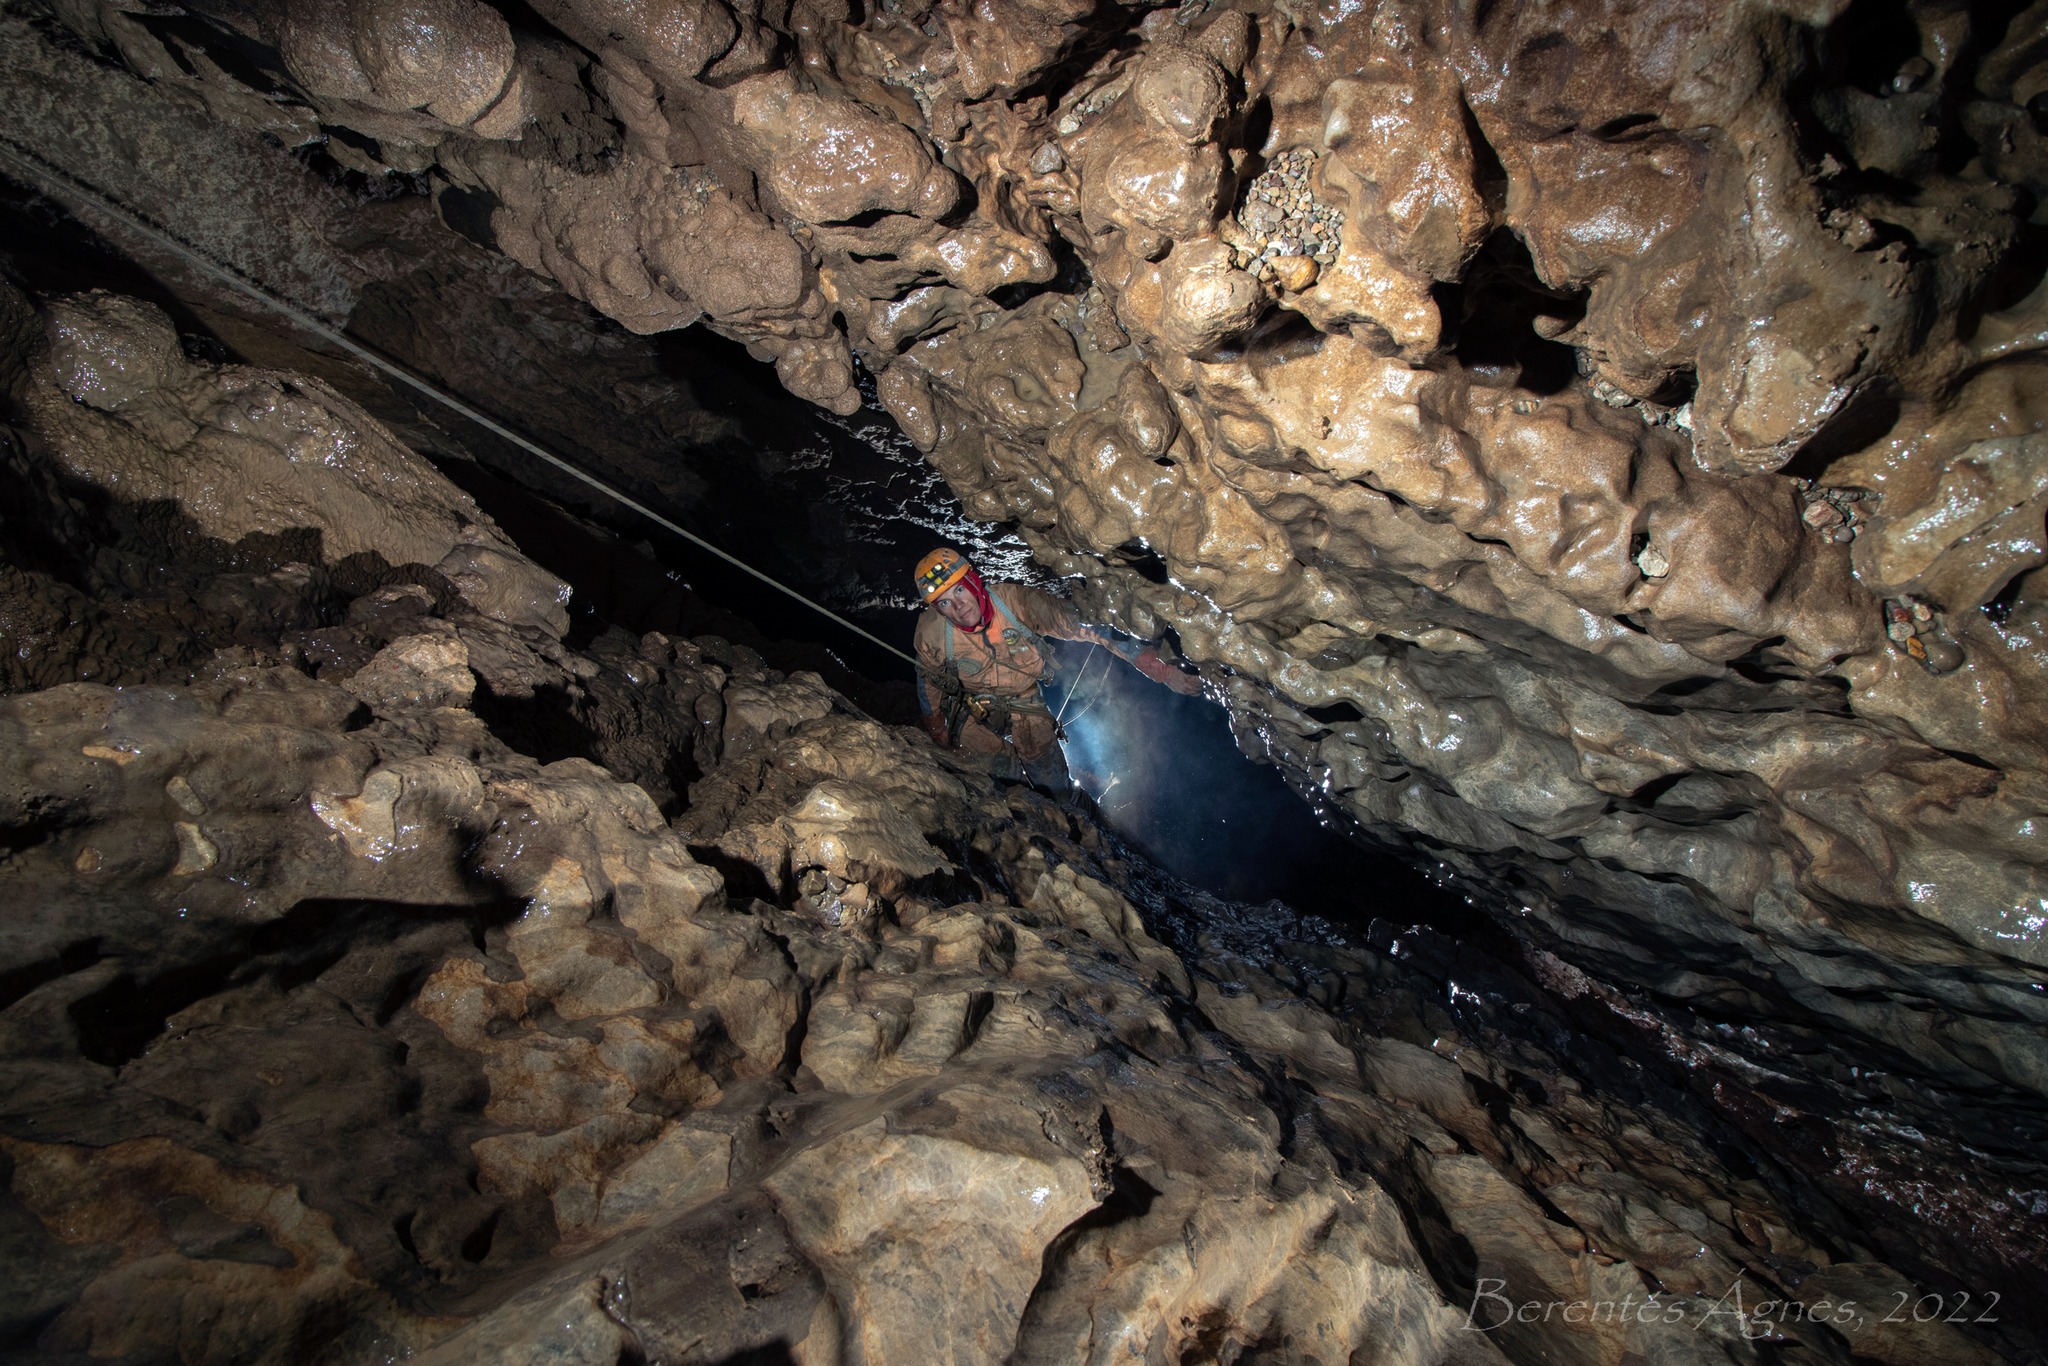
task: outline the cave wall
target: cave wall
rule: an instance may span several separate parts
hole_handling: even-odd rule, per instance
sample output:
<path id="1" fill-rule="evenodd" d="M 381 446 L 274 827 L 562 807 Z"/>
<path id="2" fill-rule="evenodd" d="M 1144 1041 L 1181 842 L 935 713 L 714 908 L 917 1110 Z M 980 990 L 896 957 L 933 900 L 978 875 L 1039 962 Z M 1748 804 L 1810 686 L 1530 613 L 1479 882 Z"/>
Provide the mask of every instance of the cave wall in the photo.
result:
<path id="1" fill-rule="evenodd" d="M 1503 959 L 1413 926 L 1334 934 L 1276 906 L 1226 905 L 1162 876 L 1094 817 L 864 714 L 812 672 L 783 673 L 728 639 L 565 629 L 568 588 L 374 416 L 314 376 L 192 355 L 162 310 L 101 290 L 41 302 L 0 286 L 0 615 L 10 668 L 0 702 L 0 1353 L 25 1364 L 484 1363 L 1309 1362 L 1986 1366 L 2039 1352 L 2024 1291 L 2039 1255 L 1984 1209 L 1881 1222 L 1800 1167 L 1806 1131 L 1752 1096 L 1748 1134 L 1693 1092 L 1659 1047 L 1618 1052 L 1583 1026 L 1606 989 L 1555 958 Z M 1955 1203 L 1992 1194 L 1920 1158 L 1845 1149 Z M 1740 1086 L 1740 1062 L 1702 1057 L 1687 1066 Z M 84 631 L 28 635 L 34 608 Z M 1892 1317 L 1932 1295 L 1940 1315 Z"/>
<path id="2" fill-rule="evenodd" d="M 1376 837 L 1453 869 L 1578 992 L 1613 983 L 1650 1029 L 1711 1036 L 1783 1110 L 1822 1082 L 1879 1099 L 1931 1133 L 1966 1116 L 1973 1150 L 2024 1154 L 2048 1084 L 2048 893 L 2042 885 L 2044 444 L 2043 135 L 2048 9 L 1934 4 L 1549 6 L 1027 5 L 417 4 L 128 6 L 72 0 L 45 6 L 73 37 L 227 124 L 309 141 L 365 177 L 421 177 L 446 223 L 640 333 L 700 324 L 747 345 L 798 396 L 844 415 L 872 391 L 977 518 L 1012 523 L 1093 612 L 1144 636 L 1169 630 L 1230 710 L 1243 745 Z M 2024 1200 L 1983 1217 L 2020 1244 L 2039 1240 Z M 1908 1187 L 1871 1183 L 1904 1213 Z"/>
<path id="3" fill-rule="evenodd" d="M 1372 832 L 1451 862 L 1570 959 L 1699 1010 L 1852 1031 L 1916 1070 L 2048 1094 L 2038 975 L 2048 951 L 2041 848 L 2043 467 L 2040 401 L 2043 15 L 1950 5 L 1220 6 L 643 4 L 195 5 L 173 22 L 140 5 L 54 4 L 68 30 L 232 118 L 312 139 L 352 166 L 429 176 L 444 217 L 640 333 L 702 323 L 770 361 L 791 392 L 842 414 L 860 406 L 856 370 L 978 517 L 1017 522 L 1045 564 L 1086 578 L 1085 602 L 1141 635 L 1170 629 L 1232 708 L 1246 744 Z"/>
<path id="4" fill-rule="evenodd" d="M 0 271 L 45 293 L 113 286 L 167 308 L 184 336 L 204 338 L 221 354 L 321 377 L 462 481 L 489 474 L 552 489 L 558 499 L 635 541 L 650 540 L 696 588 L 728 604 L 745 599 L 750 582 L 617 503 L 235 289 L 95 206 L 94 195 L 126 208 L 291 308 L 339 331 L 653 508 L 778 570 L 812 596 L 879 632 L 897 628 L 906 599 L 900 565 L 923 551 L 932 533 L 971 547 L 1004 572 L 1036 573 L 1021 539 L 966 518 L 935 472 L 877 409 L 850 419 L 787 401 L 774 376 L 734 343 L 697 328 L 639 337 L 505 256 L 447 229 L 434 209 L 428 176 L 363 172 L 342 164 L 350 149 L 288 120 L 289 106 L 270 106 L 278 119 L 226 121 L 215 114 L 223 93 L 165 57 L 146 80 L 25 5 L 0 11 L 0 119 L 21 135 L 0 144 L 0 212 L 11 220 L 0 249 Z M 772 636 L 783 654 L 818 624 L 780 611 L 702 629 Z M 836 648 L 872 679 L 889 681 L 894 664 L 855 640 Z M 862 686 L 819 651 L 813 664 L 853 691 Z M 585 596 L 603 597 L 603 584 L 586 566 L 573 576 Z M 914 706 L 906 683 L 890 711 Z M 913 507 L 922 528 L 902 524 L 903 507 Z"/>

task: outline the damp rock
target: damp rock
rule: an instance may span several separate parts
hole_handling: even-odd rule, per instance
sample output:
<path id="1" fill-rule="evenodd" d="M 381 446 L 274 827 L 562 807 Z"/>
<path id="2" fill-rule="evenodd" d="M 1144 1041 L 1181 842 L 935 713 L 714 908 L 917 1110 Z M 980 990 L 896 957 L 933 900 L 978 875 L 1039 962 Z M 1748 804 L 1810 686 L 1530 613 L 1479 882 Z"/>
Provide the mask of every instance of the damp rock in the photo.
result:
<path id="1" fill-rule="evenodd" d="M 61 1096 L 144 1084 L 231 1174 L 104 1129 L 54 1144 L 11 1130 L 21 1201 L 45 1229 L 135 1229 L 150 1259 L 175 1246 L 288 1249 L 310 1287 L 273 1294 L 278 1267 L 236 1262 L 236 1283 L 194 1305 L 150 1299 L 127 1251 L 40 1256 L 53 1354 L 173 1351 L 148 1323 L 223 1324 L 217 1355 L 259 1356 L 234 1325 L 280 1336 L 333 1322 L 332 1305 L 373 1305 L 380 1351 L 397 1356 L 449 1328 L 420 1326 L 417 1276 L 479 1309 L 451 1355 L 561 1340 L 612 1357 L 840 1349 L 810 1331 L 871 1332 L 863 1352 L 944 1355 L 958 1325 L 914 1319 L 901 1288 L 986 1256 L 960 1330 L 997 1355 L 1078 1360 L 1127 1329 L 1163 1355 L 1228 1357 L 1330 1325 L 1336 1353 L 1442 1355 L 1466 1306 L 1434 1281 L 1499 1263 L 1533 1299 L 1886 1265 L 1870 1285 L 2039 1280 L 2037 1238 L 1976 1178 L 2007 1163 L 2015 1191 L 2044 1186 L 2010 1116 L 2039 1117 L 2043 480 L 2039 292 L 2024 289 L 2042 180 L 2034 32 L 1961 10 L 1896 25 L 1895 48 L 1864 51 L 1870 15 L 1704 6 L 1605 17 L 1510 5 L 1319 21 L 1294 9 L 1195 6 L 1072 21 L 907 1 L 851 16 L 722 4 L 192 5 L 177 21 L 66 3 L 54 11 L 77 42 L 10 16 L 10 129 L 328 318 L 416 347 L 491 413 L 588 434 L 664 506 L 718 509 L 711 424 L 656 367 L 609 371 L 625 342 L 699 325 L 745 349 L 795 398 L 850 419 L 875 392 L 964 508 L 1015 533 L 1107 618 L 1171 632 L 1219 692 L 1245 745 L 1369 837 L 1471 888 L 1551 1002 L 1574 1003 L 1560 1033 L 1536 1036 L 1541 1065 L 1459 1029 L 1498 986 L 1450 967 L 1420 982 L 1418 937 L 1266 969 L 1188 939 L 1186 990 L 1123 931 L 1077 869 L 1135 907 L 1138 880 L 1091 862 L 1077 831 L 859 727 L 820 684 L 703 656 L 632 662 L 569 629 L 559 579 L 406 446 L 467 470 L 454 432 L 151 267 L 253 364 L 185 344 L 152 306 L 53 292 L 0 303 L 12 412 L 47 474 L 34 503 L 71 559 L 8 562 L 4 616 L 21 745 L 44 745 L 49 706 L 97 725 L 6 769 L 47 786 L 15 806 L 39 814 L 7 860 L 44 878 L 18 899 L 64 917 L 80 878 L 141 889 L 89 934 L 37 929 L 8 1027 L 92 1078 Z M 1572 1071 L 1541 1039 L 1625 1018 L 1716 1121 L 1824 1192 L 1811 1200 L 1764 1193 L 1663 1112 L 1648 1114 Z M 629 1215 L 715 1189 L 748 1251 L 708 1223 L 633 1263 L 633 1345 L 605 1314 L 618 1268 L 574 1263 L 607 1229 L 607 1183 L 645 1158 Z M 483 681 L 464 701 L 453 664 L 395 682 L 398 612 L 348 619 L 345 604 L 415 583 Z M 255 952 L 234 937 L 145 963 L 141 944 L 277 921 L 278 942 L 340 924 L 349 944 L 216 984 L 198 968 Z M 912 1218 L 862 1207 L 833 1160 L 857 1131 L 944 1193 Z M 366 1171 L 491 1173 L 489 1192 L 440 1175 L 388 1207 L 328 1157 L 277 1157 L 330 1129 L 427 1147 L 349 1155 Z M 1587 1360 L 1694 1350 L 1698 1338 L 1622 1341 L 1609 1324 L 1516 1324 L 1509 1355 Z M 801 869 L 867 888 L 874 939 L 819 925 Z M 348 1045 L 269 1055 L 230 1086 L 237 1050 L 288 1017 Z M 1031 1178 L 1067 1223 L 1000 1208 L 946 1173 Z M 364 1124 L 306 1124 L 297 1077 L 363 1097 Z M 257 148 L 327 130 L 335 184 Z M 749 1164 L 772 1129 L 795 1183 L 778 1196 Z M 146 515 L 111 531 L 84 490 L 123 488 Z M 146 1190 L 120 1207 L 66 1205 L 64 1191 Z M 1290 257 L 1316 267 L 1313 288 L 1284 289 Z"/>

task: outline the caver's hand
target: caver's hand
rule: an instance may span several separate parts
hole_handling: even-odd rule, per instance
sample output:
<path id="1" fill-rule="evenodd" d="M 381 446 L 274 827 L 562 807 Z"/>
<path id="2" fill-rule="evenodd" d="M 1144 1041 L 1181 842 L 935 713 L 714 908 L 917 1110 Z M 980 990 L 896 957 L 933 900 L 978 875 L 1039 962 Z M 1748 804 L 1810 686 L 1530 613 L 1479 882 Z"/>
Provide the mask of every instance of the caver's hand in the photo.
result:
<path id="1" fill-rule="evenodd" d="M 1190 696 L 1199 694 L 1203 688 L 1202 680 L 1198 674 L 1187 672 L 1167 661 L 1152 647 L 1145 647 L 1133 661 L 1134 666 L 1147 677 L 1166 686 L 1183 695 Z"/>
<path id="2" fill-rule="evenodd" d="M 927 712 L 920 715 L 920 723 L 925 731 L 935 744 L 942 748 L 947 747 L 949 738 L 947 725 L 943 717 L 935 712 Z"/>

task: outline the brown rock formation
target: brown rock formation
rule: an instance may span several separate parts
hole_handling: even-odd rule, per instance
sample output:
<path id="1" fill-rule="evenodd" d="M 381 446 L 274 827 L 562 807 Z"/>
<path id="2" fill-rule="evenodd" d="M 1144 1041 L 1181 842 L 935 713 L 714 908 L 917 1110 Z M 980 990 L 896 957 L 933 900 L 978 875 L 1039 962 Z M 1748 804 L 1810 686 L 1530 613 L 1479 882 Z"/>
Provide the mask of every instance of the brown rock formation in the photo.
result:
<path id="1" fill-rule="evenodd" d="M 314 441 L 209 441 L 163 415 L 304 380 L 187 360 L 149 308 L 100 294 L 45 309 L 10 373 L 34 431 L 8 446 L 21 497 L 177 508 L 187 557 L 230 544 L 252 559 L 277 535 L 148 474 L 217 452 L 252 489 L 319 472 L 300 505 L 311 558 L 294 576 L 305 627 L 240 642 L 154 684 L 62 683 L 0 703 L 7 842 L 0 1018 L 0 1265 L 11 1288 L 0 1331 L 25 1360 L 726 1362 L 748 1352 L 804 1362 L 1214 1360 L 1455 1362 L 1628 1359 L 1986 1361 L 1982 1345 L 1943 1322 L 1884 1323 L 1890 1295 L 1919 1293 L 1837 1213 L 1789 1200 L 1782 1170 L 1736 1171 L 1715 1151 L 1715 1124 L 1670 1091 L 1627 1102 L 1589 1088 L 1595 1069 L 1540 1041 L 1569 1034 L 1533 986 L 1435 945 L 1317 943 L 1239 923 L 1258 950 L 1168 948 L 1132 902 L 1152 875 L 1078 816 L 858 713 L 811 674 L 780 675 L 726 642 L 609 633 L 578 651 L 547 612 L 498 610 L 548 581 L 461 496 L 348 402 L 326 392 Z M 499 700 L 555 692 L 620 776 L 580 757 L 540 764 L 469 708 L 485 689 Z M 378 480 L 408 489 L 376 547 L 339 554 L 346 482 L 375 460 Z M 475 548 L 469 580 L 390 558 L 427 543 L 459 512 Z M 346 559 L 383 565 L 384 586 L 348 601 L 304 591 Z M 1456 1017 L 1456 975 L 1520 999 L 1488 1025 Z M 80 584 L 135 552 L 135 534 L 103 511 L 99 543 Z M 668 763 L 698 774 L 667 820 L 644 773 Z M 98 407 L 57 402 L 77 387 L 82 336 L 99 363 Z"/>
<path id="2" fill-rule="evenodd" d="M 858 372 L 977 517 L 1012 522 L 1100 614 L 1148 636 L 1171 626 L 1256 750 L 1366 828 L 1462 872 L 1546 959 L 1562 997 L 1724 1029 L 1768 1110 L 1835 1076 L 1823 1043 L 1860 1059 L 1846 1091 L 1935 1126 L 1964 1111 L 2037 1117 L 2048 1091 L 2042 580 L 2048 549 L 2043 398 L 2044 16 L 2040 5 L 1275 5 L 721 4 L 390 4 L 158 6 L 61 0 L 65 25 L 221 119 L 327 145 L 360 169 L 428 175 L 446 217 L 484 220 L 500 249 L 638 333 L 702 322 L 772 363 L 791 392 L 843 414 L 859 406 Z M 437 628 L 364 673 L 374 702 L 460 705 L 459 673 L 479 645 Z M 1953 1236 L 1993 1264 L 2029 1266 L 2042 1240 L 2021 1167 L 2007 1166 Z M 858 1215 L 834 1203 L 786 1233 L 837 1299 L 863 1294 Z M 184 400 L 66 413 L 201 455 L 225 438 Z M 1864 1167 L 1851 1122 L 1827 1127 L 1817 1162 L 1880 1203 L 1915 1206 L 1905 1176 Z M 1470 1193 L 1490 1180 L 1450 1150 L 1429 1170 Z M 2031 1120 L 2003 1122 L 1999 1163 L 2028 1151 Z M 565 1293 L 603 1328 L 595 1277 Z M 916 846 L 875 816 L 878 846 Z M 1567 1284 L 1530 1264 L 1516 1283 Z"/>

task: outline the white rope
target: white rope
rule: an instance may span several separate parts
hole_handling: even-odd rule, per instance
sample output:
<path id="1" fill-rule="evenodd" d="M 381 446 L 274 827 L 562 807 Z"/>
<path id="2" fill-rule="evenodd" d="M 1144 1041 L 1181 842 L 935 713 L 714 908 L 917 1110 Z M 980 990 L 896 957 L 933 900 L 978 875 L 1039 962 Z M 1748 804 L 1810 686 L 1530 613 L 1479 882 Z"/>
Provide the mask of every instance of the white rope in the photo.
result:
<path id="1" fill-rule="evenodd" d="M 808 607 L 900 659 L 916 664 L 914 657 L 826 607 L 774 579 L 600 479 L 485 414 L 243 276 L 233 268 L 213 260 L 26 149 L 5 134 L 0 134 L 0 160 L 13 164 L 55 198 L 68 199 L 102 213 L 158 247 L 186 260 L 198 269 L 370 365 L 446 406 L 451 410 L 787 596 Z"/>
<path id="2" fill-rule="evenodd" d="M 1059 715 L 1055 717 L 1056 727 L 1062 724 L 1065 713 L 1079 695 L 1085 682 L 1088 666 L 1095 662 L 1098 655 L 1106 657 L 1109 651 L 1102 646 L 1091 646 L 1092 652 L 1084 662 L 1077 674 L 1076 682 L 1063 700 Z M 1077 722 L 1084 715 L 1092 708 L 1085 708 L 1076 718 Z M 1105 664 L 1104 673 L 1105 678 L 1108 670 Z"/>

